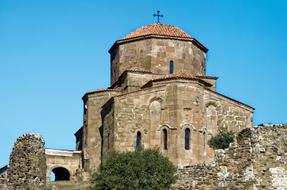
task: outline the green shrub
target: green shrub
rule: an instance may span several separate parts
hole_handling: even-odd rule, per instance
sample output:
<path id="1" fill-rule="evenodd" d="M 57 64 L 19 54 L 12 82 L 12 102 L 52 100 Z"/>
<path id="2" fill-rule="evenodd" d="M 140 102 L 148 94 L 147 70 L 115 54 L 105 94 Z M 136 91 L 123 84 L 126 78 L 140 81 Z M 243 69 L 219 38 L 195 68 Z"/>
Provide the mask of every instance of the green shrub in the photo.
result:
<path id="1" fill-rule="evenodd" d="M 211 148 L 216 149 L 223 149 L 228 148 L 230 143 L 234 142 L 234 133 L 231 131 L 229 131 L 225 128 L 220 128 L 218 133 L 214 136 L 212 136 L 208 142 L 208 144 Z"/>
<path id="2" fill-rule="evenodd" d="M 94 174 L 92 181 L 92 188 L 96 190 L 122 189 L 129 190 L 133 189 L 140 190 L 167 189 L 176 179 L 175 175 L 176 169 L 174 165 L 165 157 L 161 155 L 158 151 L 154 150 L 140 150 L 142 151 L 119 153 L 113 153 L 109 158 L 104 166 L 100 169 L 99 173 Z"/>

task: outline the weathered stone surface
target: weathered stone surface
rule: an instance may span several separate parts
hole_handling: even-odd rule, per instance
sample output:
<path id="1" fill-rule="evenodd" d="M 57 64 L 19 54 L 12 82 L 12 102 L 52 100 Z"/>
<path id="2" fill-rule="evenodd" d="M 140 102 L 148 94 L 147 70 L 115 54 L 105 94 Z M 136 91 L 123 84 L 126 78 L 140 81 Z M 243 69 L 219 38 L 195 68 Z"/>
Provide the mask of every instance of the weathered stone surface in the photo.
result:
<path id="1" fill-rule="evenodd" d="M 60 181 L 58 182 L 53 182 L 51 185 L 51 190 L 91 190 L 90 184 L 87 182 L 80 182 L 64 181 Z"/>
<path id="2" fill-rule="evenodd" d="M 7 190 L 7 179 L 5 178 L 0 178 L 0 190 Z"/>
<path id="3" fill-rule="evenodd" d="M 193 164 L 205 162 L 213 158 L 214 152 L 207 144 L 208 139 L 213 135 L 216 134 L 219 127 L 224 127 L 237 132 L 244 128 L 248 128 L 252 127 L 252 115 L 253 109 L 235 101 L 229 99 L 203 87 L 198 81 L 193 81 L 181 79 L 174 79 L 165 81 L 153 82 L 151 86 L 132 92 L 113 97 L 111 101 L 107 102 L 102 108 L 103 134 L 103 160 L 107 159 L 109 151 L 135 151 L 136 135 L 139 131 L 142 135 L 142 144 L 144 148 L 159 148 L 163 154 L 167 156 L 176 166 L 181 167 Z M 191 130 L 190 139 L 190 149 L 185 150 L 185 129 Z M 163 149 L 163 131 L 165 128 L 168 133 L 168 150 Z"/>
<path id="4" fill-rule="evenodd" d="M 66 169 L 69 173 L 70 177 L 69 176 L 69 181 L 74 181 L 72 182 L 84 180 L 83 179 L 82 174 L 80 170 L 81 170 L 82 166 L 82 156 L 81 158 L 82 153 L 81 151 L 63 150 L 51 149 L 47 149 L 45 150 L 47 169 L 46 175 L 47 177 L 47 181 L 50 181 L 50 177 L 52 170 L 61 167 Z"/>
<path id="5" fill-rule="evenodd" d="M 207 144 L 208 138 L 217 133 L 218 127 L 224 127 L 237 132 L 243 129 L 252 127 L 252 120 L 253 108 L 216 92 L 216 77 L 206 76 L 206 65 L 205 54 L 207 50 L 191 39 L 171 38 L 166 36 L 162 37 L 155 36 L 146 38 L 140 38 L 117 43 L 110 49 L 111 59 L 111 86 L 105 90 L 100 90 L 88 93 L 84 97 L 84 118 L 82 146 L 83 150 L 83 170 L 89 174 L 93 173 L 108 157 L 110 151 L 135 151 L 137 134 L 141 133 L 141 143 L 144 148 L 157 148 L 177 166 L 182 167 L 194 164 L 206 162 L 214 157 L 214 152 Z M 185 148 L 185 131 L 190 131 L 189 142 L 189 148 Z M 167 147 L 164 149 L 163 131 L 167 131 Z M 170 68 L 171 60 L 173 64 L 173 73 Z"/>
<path id="6" fill-rule="evenodd" d="M 205 53 L 197 47 L 190 41 L 184 41 L 172 39 L 161 39 L 151 38 L 153 39 L 148 39 L 136 41 L 119 45 L 118 47 L 113 49 L 111 53 L 111 83 L 113 84 L 117 81 L 119 77 L 125 70 L 129 70 L 131 69 L 149 71 L 156 74 L 160 74 L 164 75 L 169 74 L 169 65 L 170 61 L 174 61 L 175 65 L 174 66 L 175 72 L 182 70 L 186 71 L 194 75 L 205 76 L 205 66 L 206 62 Z"/>
<path id="7" fill-rule="evenodd" d="M 172 189 L 236 189 L 287 189 L 287 185 L 286 181 L 287 177 L 287 164 L 286 166 L 287 156 L 286 142 L 287 134 L 287 125 L 283 126 L 266 126 L 253 129 L 253 128 L 244 129 L 237 135 L 237 142 L 233 143 L 227 150 L 217 150 L 215 160 L 214 160 L 203 165 L 195 165 L 178 170 L 179 179 L 176 184 L 173 185 Z"/>
<path id="8" fill-rule="evenodd" d="M 8 190 L 43 190 L 47 189 L 46 184 L 46 160 L 45 155 L 44 140 L 40 135 L 36 134 L 25 134 L 18 138 L 13 148 L 13 150 L 10 156 L 10 160 L 9 167 L 7 172 L 8 182 Z"/>
<path id="9" fill-rule="evenodd" d="M 0 190 L 6 190 L 7 188 L 7 171 L 8 167 L 7 165 L 1 168 L 0 169 Z"/>

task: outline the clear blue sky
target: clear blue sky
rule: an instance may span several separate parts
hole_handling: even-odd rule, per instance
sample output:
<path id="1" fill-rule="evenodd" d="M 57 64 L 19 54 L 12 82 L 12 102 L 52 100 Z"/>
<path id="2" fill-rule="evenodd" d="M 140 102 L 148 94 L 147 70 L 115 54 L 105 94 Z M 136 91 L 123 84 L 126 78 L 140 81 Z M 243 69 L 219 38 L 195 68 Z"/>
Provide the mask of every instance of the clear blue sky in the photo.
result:
<path id="1" fill-rule="evenodd" d="M 152 15 L 158 8 L 165 16 L 162 22 L 178 26 L 189 33 L 203 44 L 209 48 L 207 67 L 207 74 L 218 76 L 218 91 L 226 95 L 255 107 L 254 123 L 287 123 L 287 97 L 286 80 L 287 66 L 286 62 L 287 48 L 287 1 L 281 0 L 197 0 L 175 1 L 161 0 L 127 1 L 63 0 L 0 0 L 0 140 L 0 166 L 7 163 L 13 144 L 18 136 L 26 132 L 39 132 L 45 137 L 47 147 L 73 149 L 75 140 L 73 134 L 82 124 L 82 96 L 85 92 L 98 88 L 107 87 L 109 83 L 109 55 L 107 51 L 116 40 L 121 38 L 129 32 L 143 25 L 156 22 Z"/>

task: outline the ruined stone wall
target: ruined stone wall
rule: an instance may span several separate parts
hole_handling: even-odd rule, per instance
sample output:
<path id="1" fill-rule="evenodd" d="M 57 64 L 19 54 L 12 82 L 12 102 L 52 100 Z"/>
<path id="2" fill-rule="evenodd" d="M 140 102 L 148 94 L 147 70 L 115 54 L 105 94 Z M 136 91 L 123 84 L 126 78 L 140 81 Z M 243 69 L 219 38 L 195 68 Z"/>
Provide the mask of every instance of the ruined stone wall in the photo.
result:
<path id="1" fill-rule="evenodd" d="M 17 139 L 12 152 L 10 156 L 10 160 L 9 167 L 7 172 L 8 182 L 8 190 L 46 190 L 46 161 L 45 154 L 44 141 L 42 137 L 36 134 L 25 134 Z"/>
<path id="2" fill-rule="evenodd" d="M 7 188 L 7 173 L 8 165 L 5 166 L 1 168 L 0 169 L 0 190 L 6 190 Z"/>
<path id="3" fill-rule="evenodd" d="M 111 53 L 111 78 L 112 84 L 117 81 L 119 76 L 126 70 L 132 70 L 130 69 L 149 71 L 156 74 L 169 74 L 169 65 L 170 61 L 174 61 L 174 72 L 181 71 L 183 70 L 196 76 L 198 75 L 205 76 L 206 68 L 205 53 L 197 47 L 190 41 L 186 41 L 169 39 L 159 39 L 154 38 L 136 41 L 135 41 L 119 45 L 119 47 L 114 49 Z"/>
<path id="4" fill-rule="evenodd" d="M 231 145 L 227 150 L 217 150 L 215 160 L 204 165 L 195 165 L 178 170 L 178 181 L 171 189 L 222 189 L 286 189 L 287 187 L 286 181 L 287 175 L 286 169 L 287 151 L 286 147 L 287 127 L 286 125 L 284 126 L 274 126 L 260 127 L 255 129 L 251 128 L 244 129 L 238 134 L 236 142 Z"/>
<path id="5" fill-rule="evenodd" d="M 287 125 L 278 125 L 274 126 L 267 126 L 259 127 L 252 132 L 251 140 L 252 144 L 253 166 L 254 175 L 256 180 L 256 187 L 263 189 L 269 188 L 272 189 L 287 189 L 287 136 Z"/>
<path id="6" fill-rule="evenodd" d="M 7 179 L 5 178 L 0 178 L 0 190 L 7 190 Z"/>

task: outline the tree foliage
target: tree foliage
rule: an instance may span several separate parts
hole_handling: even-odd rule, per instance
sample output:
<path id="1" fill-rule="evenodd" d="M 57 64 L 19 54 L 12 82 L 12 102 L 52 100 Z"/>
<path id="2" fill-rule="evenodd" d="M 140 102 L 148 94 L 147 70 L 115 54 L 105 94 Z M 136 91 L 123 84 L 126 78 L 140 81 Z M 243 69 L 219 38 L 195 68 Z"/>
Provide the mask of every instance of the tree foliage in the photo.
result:
<path id="1" fill-rule="evenodd" d="M 218 133 L 214 136 L 212 136 L 208 142 L 208 144 L 211 148 L 216 149 L 223 149 L 228 148 L 230 143 L 234 142 L 234 132 L 230 131 L 229 131 L 225 128 L 220 128 Z"/>
<path id="2" fill-rule="evenodd" d="M 156 150 L 143 150 L 139 151 L 120 153 L 113 153 L 109 158 L 105 164 L 100 170 L 100 172 L 95 174 L 92 179 L 92 188 L 96 190 L 125 189 L 149 190 L 158 189 L 167 189 L 176 179 L 175 175 L 176 169 L 174 165 L 167 158 L 163 156 Z"/>

